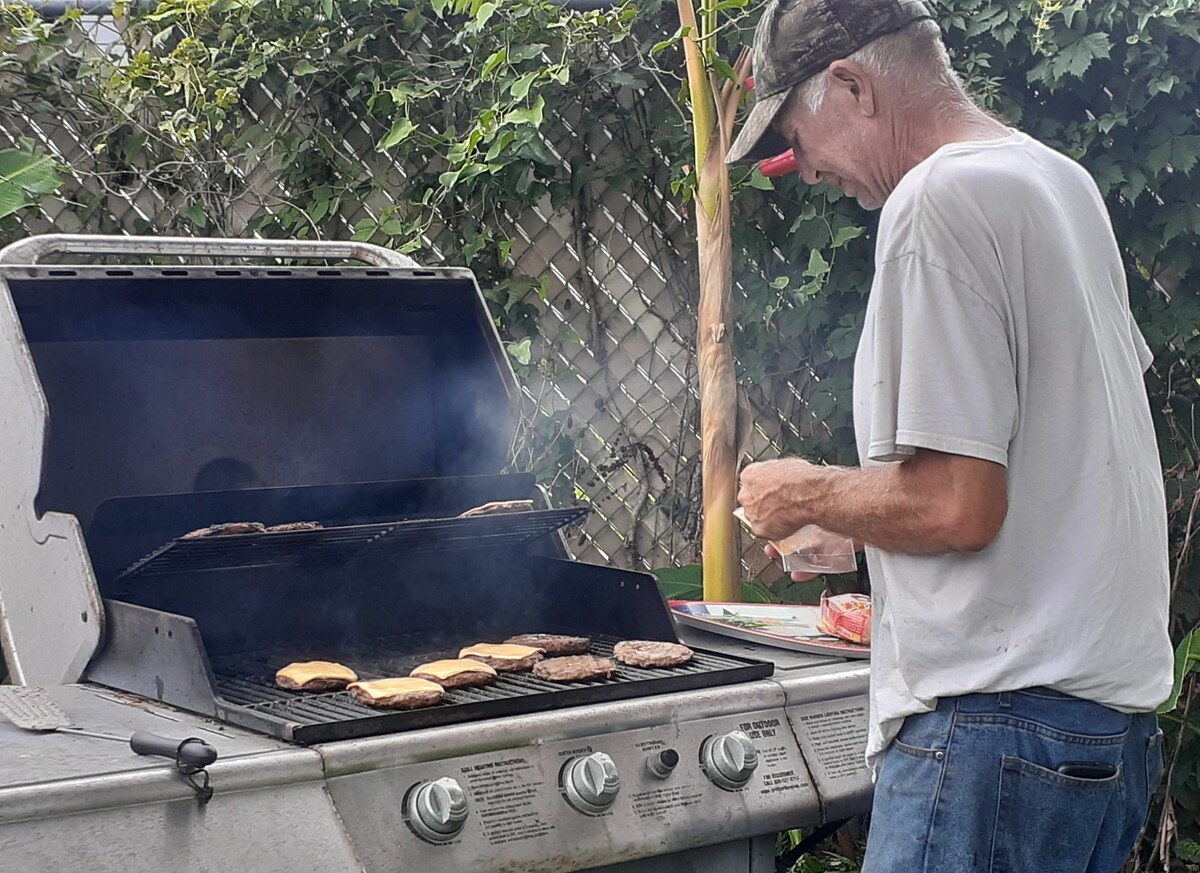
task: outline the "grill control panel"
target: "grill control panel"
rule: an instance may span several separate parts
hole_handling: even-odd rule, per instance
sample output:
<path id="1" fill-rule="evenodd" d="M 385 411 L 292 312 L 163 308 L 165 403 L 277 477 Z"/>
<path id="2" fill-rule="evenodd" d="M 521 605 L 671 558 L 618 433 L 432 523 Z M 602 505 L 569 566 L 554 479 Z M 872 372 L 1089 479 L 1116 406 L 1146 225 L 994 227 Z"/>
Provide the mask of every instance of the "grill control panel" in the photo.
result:
<path id="1" fill-rule="evenodd" d="M 501 856 L 512 869 L 567 870 L 645 854 L 742 838 L 817 822 L 820 817 L 817 796 L 798 741 L 783 710 L 770 710 L 535 744 L 335 777 L 327 784 L 367 869 L 492 869 Z M 388 799 L 406 791 L 407 833 L 398 832 Z"/>

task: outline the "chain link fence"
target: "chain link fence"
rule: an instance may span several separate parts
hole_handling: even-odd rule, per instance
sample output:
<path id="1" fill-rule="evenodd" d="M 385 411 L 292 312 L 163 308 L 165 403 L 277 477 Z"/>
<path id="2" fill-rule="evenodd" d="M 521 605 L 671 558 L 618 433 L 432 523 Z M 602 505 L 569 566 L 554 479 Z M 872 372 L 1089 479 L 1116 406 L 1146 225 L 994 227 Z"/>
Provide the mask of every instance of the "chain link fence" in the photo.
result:
<path id="1" fill-rule="evenodd" d="M 514 467 L 536 470 L 556 503 L 587 502 L 593 509 L 584 525 L 571 533 L 571 546 L 579 559 L 643 570 L 699 562 L 701 490 L 698 393 L 695 351 L 697 277 L 690 221 L 665 181 L 658 187 L 593 186 L 587 195 L 555 210 L 548 202 L 510 217 L 515 241 L 509 260 L 515 271 L 541 280 L 544 293 L 529 371 L 524 380 L 525 408 L 514 448 Z M 0 109 L 0 149 L 31 143 L 58 159 L 65 171 L 61 191 L 18 214 L 20 227 L 10 237 L 49 232 L 175 235 L 195 233 L 197 215 L 203 214 L 206 234 L 243 237 L 252 222 L 292 201 L 267 160 L 253 173 L 238 175 L 215 153 L 181 165 L 164 164 L 117 172 L 86 147 L 76 112 L 54 113 L 15 101 Z M 337 143 L 338 158 L 380 179 L 400 198 L 408 173 L 374 148 L 383 133 L 372 119 L 354 117 L 345 104 L 342 112 L 318 113 L 295 123 L 315 124 L 318 133 Z M 794 417 L 804 413 L 796 388 L 785 381 L 783 396 L 749 398 L 757 413 L 749 454 L 763 457 L 795 435 Z M 613 140 L 586 142 L 566 117 L 545 127 L 545 145 L 565 167 L 576 156 L 602 161 L 605 150 L 631 147 Z M 378 196 L 313 220 L 314 237 L 349 238 L 362 217 L 378 218 L 391 203 Z M 116 22 L 99 15 L 83 17 L 78 30 L 96 52 L 123 52 Z M 240 105 L 265 126 L 287 124 L 276 95 L 262 87 Z M 444 249 L 435 226 L 417 257 L 442 263 Z M 747 573 L 755 575 L 768 565 L 755 549 L 744 549 Z"/>

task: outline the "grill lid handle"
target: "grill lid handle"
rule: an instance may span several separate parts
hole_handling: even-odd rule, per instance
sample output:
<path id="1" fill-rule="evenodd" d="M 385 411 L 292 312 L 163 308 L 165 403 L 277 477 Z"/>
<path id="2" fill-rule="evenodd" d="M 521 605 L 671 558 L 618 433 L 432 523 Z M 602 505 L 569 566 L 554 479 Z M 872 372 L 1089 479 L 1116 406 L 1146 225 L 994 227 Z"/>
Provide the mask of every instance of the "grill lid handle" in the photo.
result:
<path id="1" fill-rule="evenodd" d="M 204 237 L 163 237 L 68 234 L 46 234 L 34 236 L 15 242 L 0 250 L 0 265 L 33 265 L 49 254 L 107 254 L 153 256 L 166 255 L 188 255 L 217 258 L 281 258 L 354 260 L 385 267 L 415 267 L 419 265 L 409 257 L 381 246 L 356 242 L 276 240 L 272 239 L 231 239 Z"/>

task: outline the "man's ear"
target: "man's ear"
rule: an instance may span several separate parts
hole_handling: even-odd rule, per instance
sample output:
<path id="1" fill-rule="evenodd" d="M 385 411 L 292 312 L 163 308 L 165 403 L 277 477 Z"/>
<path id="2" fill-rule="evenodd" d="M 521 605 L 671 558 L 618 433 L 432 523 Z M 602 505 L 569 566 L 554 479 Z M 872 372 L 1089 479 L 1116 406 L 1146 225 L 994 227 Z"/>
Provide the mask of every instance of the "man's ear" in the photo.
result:
<path id="1" fill-rule="evenodd" d="M 827 71 L 830 89 L 838 89 L 853 101 L 860 113 L 867 117 L 873 116 L 876 111 L 876 96 L 873 78 L 856 62 L 844 59 L 832 62 Z"/>

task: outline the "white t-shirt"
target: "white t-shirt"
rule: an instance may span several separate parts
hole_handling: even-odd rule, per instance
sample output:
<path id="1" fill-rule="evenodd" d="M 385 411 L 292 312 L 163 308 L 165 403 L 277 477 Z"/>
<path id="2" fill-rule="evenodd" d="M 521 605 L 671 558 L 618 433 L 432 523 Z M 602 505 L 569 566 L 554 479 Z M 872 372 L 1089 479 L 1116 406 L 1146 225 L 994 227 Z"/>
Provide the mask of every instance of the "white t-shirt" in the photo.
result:
<path id="1" fill-rule="evenodd" d="M 855 365 L 854 414 L 859 455 L 865 466 L 898 461 L 922 448 L 985 459 L 1007 467 L 1008 513 L 996 540 L 982 552 L 914 555 L 867 549 L 874 602 L 869 760 L 886 748 L 907 715 L 929 711 L 941 697 L 1043 685 L 1124 711 L 1151 711 L 1168 696 L 1173 676 L 1173 653 L 1167 630 L 1169 589 L 1165 502 L 1158 454 L 1143 377 L 1151 355 L 1131 315 L 1122 263 L 1104 203 L 1094 182 L 1081 166 L 1019 132 L 1002 139 L 946 145 L 905 175 L 883 208 L 876 249 L 876 270 Z"/>

